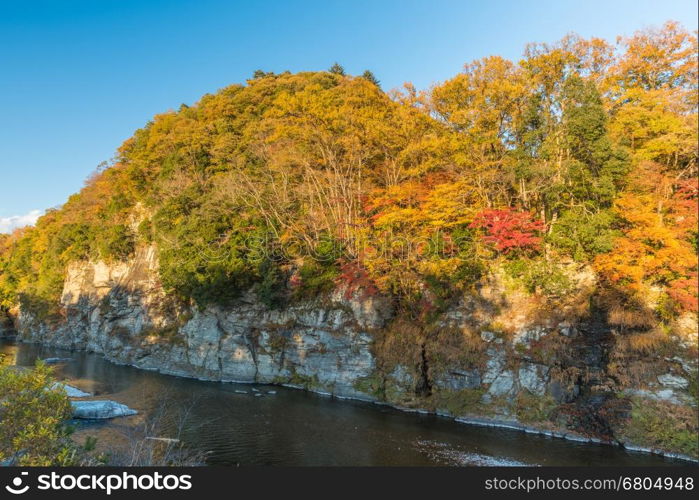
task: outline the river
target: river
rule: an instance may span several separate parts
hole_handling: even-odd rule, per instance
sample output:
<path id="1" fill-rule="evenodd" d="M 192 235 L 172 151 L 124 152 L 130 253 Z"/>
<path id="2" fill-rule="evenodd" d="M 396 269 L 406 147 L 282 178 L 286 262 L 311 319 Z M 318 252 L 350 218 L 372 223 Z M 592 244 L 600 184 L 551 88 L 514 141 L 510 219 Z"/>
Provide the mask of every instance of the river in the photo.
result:
<path id="1" fill-rule="evenodd" d="M 100 422 L 76 421 L 76 440 L 92 435 L 103 448 L 110 449 L 110 443 L 125 443 L 145 421 L 161 414 L 158 437 L 179 437 L 190 450 L 206 453 L 206 463 L 214 465 L 310 465 L 405 466 L 441 465 L 669 465 L 687 463 L 649 454 L 630 452 L 612 446 L 574 442 L 511 430 L 461 424 L 439 416 L 404 412 L 382 405 L 339 399 L 289 388 L 245 384 L 215 383 L 164 375 L 110 363 L 97 354 L 70 351 L 0 340 L 0 352 L 9 354 L 9 362 L 19 366 L 32 366 L 36 359 L 55 357 L 73 359 L 55 366 L 56 377 L 101 399 L 113 399 L 139 411 L 139 415 Z"/>

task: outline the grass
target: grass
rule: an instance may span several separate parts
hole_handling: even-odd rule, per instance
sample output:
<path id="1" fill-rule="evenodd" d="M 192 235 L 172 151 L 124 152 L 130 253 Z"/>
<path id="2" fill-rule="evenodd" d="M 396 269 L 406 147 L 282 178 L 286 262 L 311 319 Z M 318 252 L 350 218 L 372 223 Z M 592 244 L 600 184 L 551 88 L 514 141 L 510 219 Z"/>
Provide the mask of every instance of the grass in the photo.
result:
<path id="1" fill-rule="evenodd" d="M 515 412 L 519 421 L 525 423 L 540 423 L 548 421 L 554 409 L 558 406 L 555 400 L 549 395 L 540 396 L 529 393 L 523 390 L 518 396 L 515 403 Z"/>
<path id="2" fill-rule="evenodd" d="M 451 415 L 456 416 L 471 414 L 483 414 L 483 405 L 481 399 L 486 390 L 479 388 L 474 389 L 464 389 L 457 391 L 440 391 L 433 396 L 435 407 L 439 409 L 446 409 Z"/>

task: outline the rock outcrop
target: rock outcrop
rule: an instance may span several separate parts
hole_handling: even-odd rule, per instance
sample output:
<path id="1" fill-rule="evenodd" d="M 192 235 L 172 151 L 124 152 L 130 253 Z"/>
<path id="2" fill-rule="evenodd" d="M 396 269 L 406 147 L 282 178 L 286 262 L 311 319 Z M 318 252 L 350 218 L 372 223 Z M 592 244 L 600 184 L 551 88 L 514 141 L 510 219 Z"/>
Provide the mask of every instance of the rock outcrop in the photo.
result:
<path id="1" fill-rule="evenodd" d="M 215 381 L 283 384 L 344 397 L 387 402 L 399 407 L 421 408 L 468 420 L 472 417 L 539 425 L 549 429 L 576 426 L 603 439 L 619 441 L 610 415 L 630 415 L 631 406 L 614 407 L 620 396 L 659 400 L 691 408 L 690 380 L 696 379 L 697 359 L 681 355 L 666 361 L 622 357 L 615 349 L 618 335 L 599 315 L 574 322 L 560 310 L 544 316 L 531 314 L 524 298 L 510 294 L 506 305 L 500 298 L 504 291 L 485 287 L 472 300 L 464 299 L 447 310 L 429 332 L 396 317 L 389 301 L 379 296 L 339 290 L 328 296 L 275 310 L 264 305 L 251 290 L 227 308 L 211 306 L 202 309 L 182 303 L 165 293 L 160 285 L 156 248 L 140 248 L 131 261 L 114 264 L 87 262 L 74 263 L 68 270 L 61 301 L 61 320 L 44 321 L 21 309 L 15 321 L 20 339 L 64 348 L 94 351 L 114 362 L 169 374 Z M 590 276 L 584 273 L 579 289 L 589 288 Z M 577 303 L 590 300 L 584 295 Z"/>
<path id="2" fill-rule="evenodd" d="M 21 339 L 69 349 L 82 349 L 102 354 L 111 361 L 163 373 L 207 380 L 289 384 L 352 398 L 375 399 L 355 389 L 356 381 L 371 374 L 376 366 L 370 350 L 371 340 L 370 330 L 382 326 L 389 306 L 377 298 L 357 304 L 340 293 L 326 303 L 311 302 L 281 310 L 271 310 L 258 301 L 252 293 L 246 294 L 231 308 L 210 307 L 204 310 L 186 307 L 166 296 L 159 283 L 154 248 L 141 249 L 131 262 L 109 266 L 104 263 L 78 263 L 69 268 L 62 297 L 65 320 L 57 324 L 42 322 L 22 310 L 19 317 Z"/>
<path id="3" fill-rule="evenodd" d="M 80 419 L 107 419 L 127 416 L 136 415 L 137 411 L 117 402 L 109 400 L 91 400 L 87 401 L 71 401 L 71 405 L 73 410 L 73 417 Z"/>

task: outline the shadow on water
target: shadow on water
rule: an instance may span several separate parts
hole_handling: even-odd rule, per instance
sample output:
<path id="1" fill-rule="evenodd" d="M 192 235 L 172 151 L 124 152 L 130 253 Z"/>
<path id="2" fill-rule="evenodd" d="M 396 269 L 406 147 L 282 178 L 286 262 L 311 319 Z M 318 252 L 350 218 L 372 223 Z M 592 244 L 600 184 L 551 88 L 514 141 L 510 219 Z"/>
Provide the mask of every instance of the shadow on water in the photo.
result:
<path id="1" fill-rule="evenodd" d="M 103 422 L 79 423 L 79 436 L 96 436 L 103 445 L 126 434 L 146 418 L 166 406 L 171 409 L 186 410 L 189 415 L 179 435 L 190 449 L 207 453 L 207 463 L 216 465 L 257 464 L 292 465 L 667 465 L 684 463 L 642 453 L 632 453 L 611 446 L 577 443 L 510 430 L 464 425 L 438 416 L 406 413 L 383 406 L 353 401 L 344 401 L 324 396 L 281 387 L 206 382 L 164 375 L 110 363 L 98 355 L 55 349 L 33 344 L 18 344 L 0 340 L 0 352 L 8 354 L 16 366 L 31 366 L 37 360 L 52 357 L 73 358 L 56 366 L 55 376 L 97 397 L 113 399 L 139 411 L 139 415 Z M 165 418 L 160 437 L 170 437 L 177 427 L 174 417 Z"/>

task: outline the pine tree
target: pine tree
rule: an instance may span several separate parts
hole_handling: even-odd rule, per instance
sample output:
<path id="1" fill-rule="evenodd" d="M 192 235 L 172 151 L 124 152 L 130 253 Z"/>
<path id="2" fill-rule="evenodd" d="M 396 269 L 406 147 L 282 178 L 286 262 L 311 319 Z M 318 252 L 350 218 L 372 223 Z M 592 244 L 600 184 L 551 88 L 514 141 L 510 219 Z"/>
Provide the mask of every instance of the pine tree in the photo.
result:
<path id="1" fill-rule="evenodd" d="M 345 76 L 346 74 L 344 68 L 339 63 L 335 62 L 331 67 L 329 70 L 330 73 L 336 74 L 341 76 Z"/>
<path id="2" fill-rule="evenodd" d="M 378 87 L 380 87 L 380 82 L 373 73 L 373 72 L 369 70 L 365 70 L 361 77 L 372 83 Z"/>

